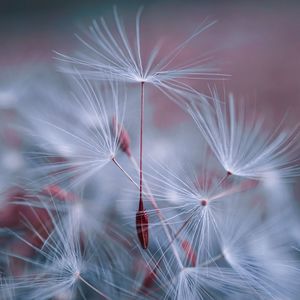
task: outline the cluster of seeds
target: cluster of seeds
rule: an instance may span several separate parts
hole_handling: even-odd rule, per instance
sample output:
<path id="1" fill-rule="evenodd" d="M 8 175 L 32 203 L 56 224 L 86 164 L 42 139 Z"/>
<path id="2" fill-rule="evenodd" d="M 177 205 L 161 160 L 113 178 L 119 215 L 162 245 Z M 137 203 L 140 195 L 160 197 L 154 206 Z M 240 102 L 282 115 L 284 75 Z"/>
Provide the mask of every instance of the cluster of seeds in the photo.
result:
<path id="1" fill-rule="evenodd" d="M 300 160 L 299 125 L 291 129 L 285 126 L 283 119 L 271 126 L 262 113 L 255 112 L 248 103 L 218 90 L 215 79 L 229 79 L 211 61 L 196 57 L 183 64 L 181 56 L 215 22 L 204 21 L 194 32 L 165 55 L 156 45 L 150 51 L 144 47 L 140 22 L 142 10 L 137 13 L 134 27 L 125 26 L 115 7 L 112 20 L 101 19 L 93 22 L 86 33 L 78 37 L 82 49 L 72 56 L 56 53 L 61 73 L 42 71 L 50 76 L 39 78 L 36 74 L 21 94 L 17 88 L 0 96 L 1 129 L 0 226 L 1 257 L 0 298 L 5 300 L 18 299 L 40 300 L 89 299 L 202 299 L 266 299 L 280 300 L 297 299 L 300 292 L 299 277 L 299 208 L 293 190 L 293 180 L 300 175 Z M 165 126 L 161 129 L 155 122 L 155 109 L 160 110 L 163 101 L 170 101 L 170 110 L 162 113 Z M 178 107 L 182 112 L 182 121 L 172 125 L 169 118 Z M 197 90 L 197 82 L 209 80 L 208 91 Z"/>

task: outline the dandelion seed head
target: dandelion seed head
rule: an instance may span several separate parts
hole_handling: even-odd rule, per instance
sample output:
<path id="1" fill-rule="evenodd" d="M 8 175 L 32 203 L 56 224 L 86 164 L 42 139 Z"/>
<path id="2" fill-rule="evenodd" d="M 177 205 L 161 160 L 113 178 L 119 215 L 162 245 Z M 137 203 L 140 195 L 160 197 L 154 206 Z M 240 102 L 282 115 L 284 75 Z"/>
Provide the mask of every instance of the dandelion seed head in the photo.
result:
<path id="1" fill-rule="evenodd" d="M 205 19 L 200 26 L 187 38 L 164 57 L 160 58 L 159 46 L 155 46 L 146 59 L 143 39 L 143 35 L 140 28 L 141 14 L 142 10 L 139 10 L 136 16 L 133 39 L 129 34 L 115 6 L 114 8 L 113 17 L 114 22 L 108 26 L 108 22 L 102 17 L 99 22 L 94 21 L 84 36 L 85 37 L 77 36 L 83 47 L 83 51 L 74 57 L 57 53 L 57 59 L 64 63 L 60 68 L 63 72 L 70 74 L 74 74 L 72 67 L 74 64 L 81 74 L 91 79 L 102 80 L 106 80 L 107 74 L 117 80 L 121 80 L 138 83 L 148 83 L 155 86 L 164 93 L 174 100 L 174 93 L 190 93 L 192 89 L 184 82 L 188 79 L 195 79 L 219 77 L 218 69 L 211 64 L 203 57 L 185 65 L 176 65 L 176 59 L 185 49 L 194 40 L 204 31 L 213 25 L 216 22 L 208 22 Z"/>
<path id="2" fill-rule="evenodd" d="M 191 104 L 189 111 L 207 142 L 223 167 L 228 172 L 238 176 L 256 179 L 263 179 L 270 175 L 270 173 L 275 172 L 283 179 L 293 177 L 299 175 L 299 157 L 296 155 L 299 148 L 298 137 L 299 135 L 298 124 L 294 130 L 287 132 L 282 129 L 282 120 L 274 130 L 269 132 L 265 132 L 263 120 L 254 114 L 247 113 L 244 101 L 237 102 L 231 93 L 224 102 L 216 90 L 212 90 L 212 100 L 202 106 L 200 111 L 196 104 Z"/>
<path id="3" fill-rule="evenodd" d="M 94 85 L 82 78 L 80 79 L 75 78 L 72 82 L 74 89 L 73 95 L 70 97 L 63 92 L 58 92 L 54 95 L 43 93 L 38 95 L 44 97 L 44 100 L 49 99 L 49 102 L 42 106 L 35 107 L 37 111 L 34 117 L 28 120 L 31 128 L 36 128 L 34 132 L 30 129 L 28 134 L 33 135 L 40 148 L 32 156 L 36 156 L 40 158 L 44 158 L 45 163 L 37 172 L 47 172 L 44 176 L 56 173 L 56 179 L 62 182 L 66 182 L 71 178 L 77 178 L 73 182 L 74 185 L 84 182 L 91 176 L 96 173 L 116 157 L 120 146 L 120 135 L 124 133 L 121 129 L 123 125 L 127 95 L 122 84 L 111 81 L 108 87 L 101 85 Z M 113 117 L 119 125 L 117 129 L 111 127 L 111 121 Z M 55 156 L 63 158 L 63 160 L 56 162 Z"/>

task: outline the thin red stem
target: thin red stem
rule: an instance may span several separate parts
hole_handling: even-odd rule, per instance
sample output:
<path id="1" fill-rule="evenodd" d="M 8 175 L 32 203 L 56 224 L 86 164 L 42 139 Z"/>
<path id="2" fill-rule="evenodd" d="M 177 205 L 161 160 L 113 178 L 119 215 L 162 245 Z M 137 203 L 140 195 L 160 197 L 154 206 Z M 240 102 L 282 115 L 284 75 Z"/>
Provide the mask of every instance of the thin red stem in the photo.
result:
<path id="1" fill-rule="evenodd" d="M 139 171 L 140 169 L 139 178 L 139 209 L 142 210 L 143 210 L 143 202 L 142 198 L 143 188 L 143 137 L 144 117 L 144 82 L 141 82 L 141 88 L 140 107 L 140 152 Z"/>
<path id="2" fill-rule="evenodd" d="M 232 173 L 228 171 L 227 171 L 226 175 L 222 177 L 219 181 L 213 188 L 210 192 L 210 195 L 214 194 L 219 187 L 230 177 L 232 176 Z"/>
<path id="3" fill-rule="evenodd" d="M 171 235 L 172 231 L 170 227 L 166 221 L 165 222 L 165 218 L 159 208 L 156 201 L 151 192 L 150 188 L 145 180 L 145 186 L 147 193 L 146 195 L 149 199 L 151 203 L 163 226 L 163 228 L 168 239 L 171 243 L 171 246 L 173 250 L 174 255 L 177 260 L 180 267 L 183 268 L 183 266 L 176 248 L 173 244 Z M 130 158 L 130 159 L 134 166 L 137 171 L 138 171 L 138 165 L 136 161 L 132 155 Z"/>
<path id="4" fill-rule="evenodd" d="M 125 175 L 137 188 L 139 188 L 138 185 L 132 178 L 119 163 L 116 159 L 117 158 L 113 157 L 112 160 L 114 163 Z"/>

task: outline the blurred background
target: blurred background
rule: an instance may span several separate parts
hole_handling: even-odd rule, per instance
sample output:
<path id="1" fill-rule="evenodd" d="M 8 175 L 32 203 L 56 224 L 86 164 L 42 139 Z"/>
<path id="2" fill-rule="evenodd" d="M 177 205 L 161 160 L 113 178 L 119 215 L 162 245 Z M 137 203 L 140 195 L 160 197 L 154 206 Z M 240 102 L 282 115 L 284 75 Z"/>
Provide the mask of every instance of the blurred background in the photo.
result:
<path id="1" fill-rule="evenodd" d="M 83 31 L 93 19 L 112 14 L 112 5 L 117 4 L 120 15 L 134 18 L 137 10 L 141 5 L 145 7 L 142 20 L 142 26 L 149 37 L 158 35 L 164 38 L 171 32 L 175 32 L 177 36 L 189 34 L 205 17 L 219 22 L 201 36 L 194 50 L 198 54 L 206 49 L 214 50 L 214 58 L 222 64 L 222 72 L 232 75 L 230 81 L 226 81 L 226 89 L 253 100 L 267 110 L 270 105 L 276 105 L 276 110 L 272 110 L 271 114 L 280 114 L 290 108 L 290 118 L 297 119 L 299 115 L 300 101 L 300 6 L 299 1 L 121 1 L 70 1 L 47 1 L 31 0 L 23 1 L 2 0 L 0 12 L 0 31 L 1 39 L 0 56 L 1 78 L 5 77 L 10 78 L 6 73 L 13 77 L 29 64 L 48 64 L 55 65 L 53 50 L 70 54 L 79 44 L 73 34 Z"/>

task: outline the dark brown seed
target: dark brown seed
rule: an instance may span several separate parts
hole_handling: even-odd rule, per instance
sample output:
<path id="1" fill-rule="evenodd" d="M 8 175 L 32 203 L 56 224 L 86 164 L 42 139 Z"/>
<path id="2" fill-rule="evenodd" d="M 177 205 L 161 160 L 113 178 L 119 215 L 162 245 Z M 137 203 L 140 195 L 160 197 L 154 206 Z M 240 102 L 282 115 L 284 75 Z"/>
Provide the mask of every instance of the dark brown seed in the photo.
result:
<path id="1" fill-rule="evenodd" d="M 114 133 L 119 135 L 118 138 L 118 142 L 121 150 L 125 153 L 130 157 L 131 156 L 130 145 L 130 138 L 128 133 L 124 127 L 117 122 L 115 117 L 113 117 L 112 121 L 112 125 Z"/>
<path id="2" fill-rule="evenodd" d="M 148 216 L 145 210 L 139 208 L 136 215 L 136 225 L 137 235 L 141 245 L 143 249 L 147 249 L 148 245 L 149 238 L 148 225 Z"/>
<path id="3" fill-rule="evenodd" d="M 207 206 L 208 202 L 206 199 L 202 199 L 204 200 L 201 200 L 201 205 L 203 206 Z"/>
<path id="4" fill-rule="evenodd" d="M 184 240 L 181 245 L 186 254 L 188 259 L 194 268 L 196 266 L 197 258 L 197 257 L 190 243 L 186 240 Z"/>

